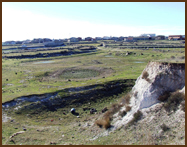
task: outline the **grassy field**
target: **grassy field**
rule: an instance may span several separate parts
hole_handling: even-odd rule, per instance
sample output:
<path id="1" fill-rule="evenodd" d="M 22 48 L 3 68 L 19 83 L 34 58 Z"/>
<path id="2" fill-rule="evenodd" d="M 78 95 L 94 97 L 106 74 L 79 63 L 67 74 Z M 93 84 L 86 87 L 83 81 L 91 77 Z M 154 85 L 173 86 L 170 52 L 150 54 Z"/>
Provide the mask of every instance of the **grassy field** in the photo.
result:
<path id="1" fill-rule="evenodd" d="M 149 61 L 155 61 L 185 63 L 185 48 L 171 49 L 169 52 L 167 48 L 157 51 L 150 49 L 146 50 L 134 49 L 123 49 L 106 47 L 98 47 L 96 52 L 80 54 L 68 56 L 63 56 L 44 58 L 22 59 L 2 59 L 2 103 L 10 101 L 19 97 L 40 94 L 53 93 L 58 92 L 57 96 L 51 99 L 51 105 L 38 102 L 26 102 L 21 105 L 21 108 L 14 107 L 2 112 L 7 114 L 11 119 L 2 123 L 2 144 L 28 144 L 32 145 L 49 144 L 123 144 L 124 131 L 120 131 L 117 138 L 115 132 L 112 134 L 99 140 L 89 140 L 97 134 L 105 131 L 104 128 L 100 128 L 92 123 L 104 115 L 101 111 L 105 107 L 110 108 L 112 104 L 118 102 L 121 98 L 123 96 L 130 91 L 135 82 Z M 35 54 L 47 52 L 56 52 L 55 48 L 53 51 L 24 52 L 20 54 Z M 76 91 L 76 87 L 87 87 L 90 86 L 94 86 L 94 88 L 80 91 Z M 23 134 L 19 134 L 11 139 L 8 138 L 15 133 L 23 130 L 24 127 L 26 130 Z M 77 115 L 72 115 L 69 110 L 74 107 L 76 109 Z M 112 89 L 105 87 L 110 87 L 111 82 L 113 82 L 113 86 L 120 84 L 122 85 Z M 98 111 L 94 114 L 90 114 L 89 109 L 94 108 Z M 10 53 L 6 56 L 13 56 L 21 53 Z M 92 46 L 98 46 L 98 42 L 97 44 L 92 44 Z M 133 144 L 141 144 L 141 142 L 136 142 Z M 84 111 L 83 108 L 90 108 Z M 50 109 L 53 107 L 58 109 Z"/>

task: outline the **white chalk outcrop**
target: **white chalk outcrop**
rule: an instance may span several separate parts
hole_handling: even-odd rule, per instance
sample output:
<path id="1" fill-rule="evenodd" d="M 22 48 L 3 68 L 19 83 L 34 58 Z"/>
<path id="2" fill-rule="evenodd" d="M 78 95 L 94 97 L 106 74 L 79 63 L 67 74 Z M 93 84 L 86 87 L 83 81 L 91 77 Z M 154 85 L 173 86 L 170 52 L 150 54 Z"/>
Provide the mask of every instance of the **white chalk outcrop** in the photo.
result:
<path id="1" fill-rule="evenodd" d="M 185 93 L 185 64 L 181 63 L 167 63 L 153 62 L 149 62 L 148 64 L 136 81 L 135 85 L 132 89 L 131 94 L 131 98 L 129 106 L 132 106 L 131 111 L 130 111 L 121 119 L 120 120 L 117 116 L 114 120 L 114 125 L 115 127 L 119 127 L 126 124 L 133 118 L 133 114 L 142 109 L 151 107 L 155 104 L 159 103 L 158 97 L 164 94 L 164 92 L 173 92 L 177 90 L 181 90 L 181 92 Z M 147 77 L 143 78 L 142 78 L 144 73 L 146 73 L 147 71 Z M 123 107 L 122 110 L 124 109 L 125 111 L 125 107 Z"/>

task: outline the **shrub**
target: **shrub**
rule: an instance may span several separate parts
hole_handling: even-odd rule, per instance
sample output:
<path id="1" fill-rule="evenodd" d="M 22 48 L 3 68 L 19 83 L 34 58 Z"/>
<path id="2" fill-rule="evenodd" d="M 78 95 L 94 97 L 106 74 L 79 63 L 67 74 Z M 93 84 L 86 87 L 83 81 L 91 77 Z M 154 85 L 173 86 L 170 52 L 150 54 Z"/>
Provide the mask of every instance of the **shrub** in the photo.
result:
<path id="1" fill-rule="evenodd" d="M 114 54 L 117 56 L 119 56 L 121 54 L 118 52 Z"/>
<path id="2" fill-rule="evenodd" d="M 110 122 L 112 119 L 112 115 L 119 111 L 122 106 L 123 105 L 117 104 L 113 104 L 110 109 L 106 112 L 104 113 L 106 114 L 104 114 L 102 119 L 96 121 L 95 124 L 99 126 L 100 127 L 105 127 L 103 128 L 108 129 L 111 125 L 110 126 Z"/>
<path id="3" fill-rule="evenodd" d="M 123 117 L 124 116 L 128 113 L 125 111 L 120 111 L 119 114 L 119 116 Z"/>
<path id="4" fill-rule="evenodd" d="M 109 110 L 108 112 L 111 116 L 112 115 L 118 111 L 119 111 L 122 106 L 123 105 L 117 104 L 113 104 Z M 106 114 L 106 113 L 105 112 L 105 114 Z"/>
<path id="5" fill-rule="evenodd" d="M 166 91 L 165 93 L 164 91 L 164 94 L 158 97 L 158 100 L 163 102 L 167 100 L 170 95 L 170 92 Z"/>
<path id="6" fill-rule="evenodd" d="M 185 113 L 185 101 L 182 101 L 181 104 L 181 108 Z"/>
<path id="7" fill-rule="evenodd" d="M 160 127 L 161 127 L 161 128 L 164 132 L 170 129 L 168 126 L 163 123 Z"/>
<path id="8" fill-rule="evenodd" d="M 94 123 L 100 127 L 105 127 L 103 128 L 107 129 L 111 126 L 110 123 L 110 118 L 109 117 L 104 119 L 98 120 Z"/>
<path id="9" fill-rule="evenodd" d="M 142 112 L 138 110 L 135 114 L 134 112 L 134 116 L 133 114 L 135 121 L 138 121 L 141 117 L 143 115 Z"/>
<path id="10" fill-rule="evenodd" d="M 184 93 L 182 93 L 178 91 L 171 93 L 166 102 L 164 105 L 164 108 L 168 111 L 172 111 L 170 110 L 176 111 L 178 106 L 185 98 L 185 97 Z"/>
<path id="11" fill-rule="evenodd" d="M 122 105 L 127 104 L 128 105 L 130 103 L 131 95 L 132 94 L 128 93 L 123 97 L 122 97 L 121 101 Z"/>
<path id="12" fill-rule="evenodd" d="M 183 57 L 180 57 L 180 59 L 185 59 L 185 56 L 181 56 Z"/>
<path id="13" fill-rule="evenodd" d="M 176 56 L 171 56 L 172 59 L 176 58 L 174 57 Z"/>
<path id="14" fill-rule="evenodd" d="M 144 79 L 149 82 L 150 80 L 148 77 L 149 75 L 147 71 L 144 71 L 142 75 L 142 79 Z"/>
<path id="15" fill-rule="evenodd" d="M 136 97 L 137 99 L 138 91 L 135 91 L 134 95 L 135 99 Z"/>
<path id="16" fill-rule="evenodd" d="M 44 75 L 45 76 L 49 76 L 50 73 L 49 72 L 45 72 Z"/>
<path id="17" fill-rule="evenodd" d="M 141 111 L 138 110 L 135 114 L 134 112 L 133 119 L 128 123 L 131 125 L 135 123 L 139 120 L 141 119 L 142 115 L 143 115 Z"/>
<path id="18" fill-rule="evenodd" d="M 131 109 L 131 107 L 130 106 L 126 106 L 126 112 L 130 111 Z"/>

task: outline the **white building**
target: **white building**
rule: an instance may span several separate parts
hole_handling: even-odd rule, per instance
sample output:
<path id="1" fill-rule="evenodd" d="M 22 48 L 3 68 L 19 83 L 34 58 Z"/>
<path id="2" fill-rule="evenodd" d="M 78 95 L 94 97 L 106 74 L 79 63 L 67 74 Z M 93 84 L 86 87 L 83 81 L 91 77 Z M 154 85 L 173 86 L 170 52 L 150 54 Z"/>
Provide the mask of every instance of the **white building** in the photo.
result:
<path id="1" fill-rule="evenodd" d="M 139 36 L 143 36 L 154 37 L 157 35 L 155 34 L 142 34 Z"/>
<path id="2" fill-rule="evenodd" d="M 103 39 L 107 40 L 111 38 L 112 37 L 106 36 L 104 36 Z"/>

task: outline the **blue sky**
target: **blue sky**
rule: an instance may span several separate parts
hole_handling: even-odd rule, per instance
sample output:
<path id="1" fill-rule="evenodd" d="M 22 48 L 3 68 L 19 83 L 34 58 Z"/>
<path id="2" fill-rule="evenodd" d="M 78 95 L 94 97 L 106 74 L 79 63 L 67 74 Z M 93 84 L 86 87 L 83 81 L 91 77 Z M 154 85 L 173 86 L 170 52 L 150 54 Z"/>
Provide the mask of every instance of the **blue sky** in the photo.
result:
<path id="1" fill-rule="evenodd" d="M 2 41 L 13 40 L 20 40 L 38 38 L 53 38 L 57 39 L 61 38 L 78 37 L 85 37 L 120 36 L 137 36 L 144 33 L 154 33 L 157 35 L 185 35 L 185 2 L 2 2 Z"/>

